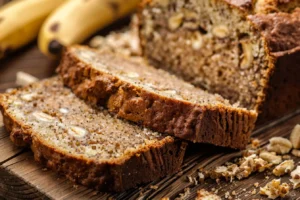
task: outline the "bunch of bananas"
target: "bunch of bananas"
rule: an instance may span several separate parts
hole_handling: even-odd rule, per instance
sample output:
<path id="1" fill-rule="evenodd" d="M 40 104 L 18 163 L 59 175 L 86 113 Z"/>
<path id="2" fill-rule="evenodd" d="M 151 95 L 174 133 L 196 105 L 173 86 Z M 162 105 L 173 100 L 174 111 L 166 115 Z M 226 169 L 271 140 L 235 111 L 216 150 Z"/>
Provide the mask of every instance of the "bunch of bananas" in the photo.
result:
<path id="1" fill-rule="evenodd" d="M 7 52 L 13 51 L 25 45 L 38 37 L 38 45 L 40 50 L 46 55 L 51 56 L 55 56 L 59 55 L 63 47 L 82 42 L 98 30 L 133 11 L 138 5 L 141 0 L 14 0 L 0 8 L 0 58 L 4 57 Z"/>

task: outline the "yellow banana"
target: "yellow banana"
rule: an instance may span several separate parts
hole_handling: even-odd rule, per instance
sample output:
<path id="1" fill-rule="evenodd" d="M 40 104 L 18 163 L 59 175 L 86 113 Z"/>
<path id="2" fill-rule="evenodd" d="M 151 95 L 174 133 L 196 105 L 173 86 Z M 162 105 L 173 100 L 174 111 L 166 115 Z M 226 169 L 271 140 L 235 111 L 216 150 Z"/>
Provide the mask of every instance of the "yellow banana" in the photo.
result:
<path id="1" fill-rule="evenodd" d="M 55 56 L 59 54 L 64 46 L 67 46 L 72 44 L 81 43 L 98 30 L 108 25 L 119 18 L 124 16 L 133 11 L 139 4 L 140 0 L 71 0 L 66 2 L 54 11 L 45 21 L 40 31 L 38 38 L 38 45 L 40 50 L 45 54 L 51 56 Z"/>
<path id="2" fill-rule="evenodd" d="M 0 7 L 0 58 L 4 57 L 7 52 L 15 50 L 25 45 L 37 37 L 40 28 L 43 22 L 50 13 L 52 11 L 58 6 L 66 0 L 15 0 Z"/>

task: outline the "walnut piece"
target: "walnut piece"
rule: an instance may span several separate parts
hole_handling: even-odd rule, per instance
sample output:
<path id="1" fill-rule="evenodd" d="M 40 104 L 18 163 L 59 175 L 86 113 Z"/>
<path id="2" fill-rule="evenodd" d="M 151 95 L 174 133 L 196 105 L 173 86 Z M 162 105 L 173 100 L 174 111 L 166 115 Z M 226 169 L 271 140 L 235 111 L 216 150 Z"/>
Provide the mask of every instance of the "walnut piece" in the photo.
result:
<path id="1" fill-rule="evenodd" d="M 118 53 L 124 54 L 127 56 L 131 56 L 136 59 L 140 60 L 140 57 L 142 54 L 140 43 L 138 25 L 138 19 L 137 15 L 133 15 L 133 16 L 130 23 L 130 28 L 119 31 L 114 32 L 110 32 L 107 36 L 103 37 L 104 36 L 96 36 L 91 39 L 89 43 L 90 47 L 96 48 L 100 50 L 110 51 L 120 54 Z M 153 32 L 153 28 L 151 22 L 151 20 L 148 21 L 150 22 L 146 24 L 146 28 L 149 33 L 146 34 L 154 34 Z"/>
<path id="2" fill-rule="evenodd" d="M 205 175 L 201 172 L 198 172 L 198 177 L 200 182 L 203 183 L 205 179 Z"/>
<path id="3" fill-rule="evenodd" d="M 180 192 L 179 197 L 175 198 L 175 200 L 187 199 L 190 195 L 190 189 L 188 186 L 186 189 L 185 187 L 183 193 L 181 193 Z"/>
<path id="4" fill-rule="evenodd" d="M 293 129 L 290 136 L 290 140 L 293 146 L 293 148 L 299 149 L 300 147 L 300 124 L 297 124 Z"/>
<path id="5" fill-rule="evenodd" d="M 217 25 L 219 26 L 215 26 L 212 30 L 212 34 L 217 37 L 220 38 L 224 38 L 228 36 L 229 34 L 229 29 L 224 25 Z"/>
<path id="6" fill-rule="evenodd" d="M 295 189 L 300 187 L 300 166 L 296 166 L 298 167 L 293 171 L 291 173 L 291 178 L 290 180 L 293 184 L 293 188 Z"/>
<path id="7" fill-rule="evenodd" d="M 180 27 L 183 21 L 184 15 L 183 13 L 177 13 L 175 14 L 168 19 L 168 25 L 169 29 L 173 31 Z"/>
<path id="8" fill-rule="evenodd" d="M 291 154 L 297 157 L 300 157 L 300 150 L 294 149 L 293 149 L 291 153 L 293 153 Z"/>
<path id="9" fill-rule="evenodd" d="M 256 149 L 260 146 L 260 140 L 258 139 L 253 139 L 251 142 L 251 148 Z"/>
<path id="10" fill-rule="evenodd" d="M 254 153 L 253 155 L 246 157 L 242 160 L 240 165 L 239 167 L 239 171 L 236 176 L 239 180 L 247 177 L 254 172 L 262 172 L 264 171 L 271 166 L 269 163 L 261 158 L 257 157 L 256 153 L 255 155 Z"/>
<path id="11" fill-rule="evenodd" d="M 247 41 L 242 41 L 241 44 L 243 52 L 243 54 L 241 56 L 241 61 L 240 65 L 241 69 L 247 69 L 252 66 L 251 65 L 251 64 L 253 60 L 252 48 L 251 43 L 245 42 Z"/>
<path id="12" fill-rule="evenodd" d="M 267 147 L 268 151 L 272 151 L 277 153 L 280 154 L 284 154 L 289 153 L 292 148 L 292 144 L 288 139 L 281 137 L 274 137 L 269 140 L 270 142 L 270 143 Z"/>
<path id="13" fill-rule="evenodd" d="M 201 34 L 199 32 L 195 32 L 193 35 L 192 42 L 191 40 L 192 47 L 194 50 L 198 50 L 201 49 L 203 43 L 202 39 L 203 41 Z"/>
<path id="14" fill-rule="evenodd" d="M 268 196 L 268 198 L 273 199 L 275 199 L 280 196 L 280 197 L 284 197 L 289 193 L 290 187 L 287 183 L 282 183 L 281 185 L 281 180 L 279 179 L 275 179 L 265 185 L 265 187 L 261 187 L 260 190 L 260 194 Z"/>
<path id="15" fill-rule="evenodd" d="M 278 155 L 265 151 L 264 151 L 260 153 L 259 156 L 261 158 L 269 163 L 276 164 L 278 164 L 282 162 L 282 157 Z"/>
<path id="16" fill-rule="evenodd" d="M 281 176 L 287 173 L 289 173 L 295 168 L 294 161 L 292 160 L 286 160 L 284 161 L 280 164 L 276 166 L 273 170 L 273 174 L 277 176 Z"/>
<path id="17" fill-rule="evenodd" d="M 219 196 L 208 191 L 206 190 L 202 189 L 197 191 L 197 195 L 195 199 L 196 200 L 221 200 L 221 196 L 220 198 Z"/>

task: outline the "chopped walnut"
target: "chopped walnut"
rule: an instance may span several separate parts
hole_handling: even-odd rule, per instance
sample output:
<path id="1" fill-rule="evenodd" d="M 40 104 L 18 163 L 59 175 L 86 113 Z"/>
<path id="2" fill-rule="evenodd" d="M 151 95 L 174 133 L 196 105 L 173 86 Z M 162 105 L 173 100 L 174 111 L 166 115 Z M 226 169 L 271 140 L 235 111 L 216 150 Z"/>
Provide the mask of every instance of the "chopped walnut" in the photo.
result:
<path id="1" fill-rule="evenodd" d="M 300 150 L 294 149 L 293 149 L 291 153 L 293 153 L 291 154 L 297 157 L 300 157 Z"/>
<path id="2" fill-rule="evenodd" d="M 236 164 L 232 164 L 228 166 L 219 166 L 215 168 L 216 169 L 210 172 L 210 177 L 213 179 L 219 180 L 222 177 L 226 179 L 228 181 L 232 182 L 232 181 L 236 175 L 240 170 L 238 166 Z"/>
<path id="3" fill-rule="evenodd" d="M 224 38 L 228 36 L 229 35 L 229 31 L 228 27 L 227 27 L 224 25 L 221 25 L 214 27 L 212 30 L 213 35 L 219 38 Z"/>
<path id="4" fill-rule="evenodd" d="M 265 187 L 261 187 L 260 190 L 260 194 L 268 196 L 268 198 L 273 199 L 275 199 L 280 196 L 281 197 L 285 197 L 289 192 L 290 188 L 288 184 L 286 183 L 282 183 L 281 185 L 281 180 L 279 179 L 275 179 L 265 185 Z"/>
<path id="5" fill-rule="evenodd" d="M 193 183 L 193 178 L 191 176 L 187 176 L 187 178 L 188 182 Z"/>
<path id="6" fill-rule="evenodd" d="M 293 129 L 290 136 L 290 140 L 293 146 L 293 148 L 299 149 L 300 147 L 300 124 L 297 124 Z"/>
<path id="7" fill-rule="evenodd" d="M 180 27 L 183 21 L 184 16 L 183 13 L 177 13 L 175 14 L 168 19 L 168 26 L 170 30 L 175 30 Z"/>
<path id="8" fill-rule="evenodd" d="M 272 165 L 273 164 L 270 164 L 266 161 L 261 158 L 255 158 L 254 161 L 255 167 L 255 171 L 261 172 L 265 171 L 265 170 L 270 168 Z"/>
<path id="9" fill-rule="evenodd" d="M 230 193 L 228 192 L 226 192 L 225 195 L 225 199 L 231 199 Z"/>
<path id="10" fill-rule="evenodd" d="M 175 200 L 187 199 L 190 195 L 190 188 L 185 188 L 183 193 L 180 193 L 178 198 L 175 198 Z"/>
<path id="11" fill-rule="evenodd" d="M 276 166 L 273 170 L 273 174 L 277 176 L 281 176 L 287 173 L 289 173 L 295 168 L 294 161 L 292 160 L 287 160 L 285 161 L 284 161 L 280 164 Z"/>
<path id="12" fill-rule="evenodd" d="M 253 184 L 255 185 L 254 186 L 257 188 L 259 185 L 259 183 L 257 182 Z"/>
<path id="13" fill-rule="evenodd" d="M 293 188 L 295 189 L 300 187 L 300 166 L 297 166 L 297 168 L 295 170 L 291 172 L 291 178 L 293 178 L 289 180 L 293 183 Z"/>
<path id="14" fill-rule="evenodd" d="M 198 172 L 198 177 L 200 182 L 203 183 L 205 179 L 205 175 L 201 172 Z"/>
<path id="15" fill-rule="evenodd" d="M 237 177 L 239 180 L 245 178 L 246 178 L 255 170 L 255 166 L 254 159 L 256 156 L 255 154 L 252 155 L 247 157 L 242 160 L 240 165 L 239 168 L 241 170 L 237 173 Z"/>
<path id="16" fill-rule="evenodd" d="M 194 176 L 193 178 L 193 183 L 196 185 L 198 185 L 198 181 Z"/>
<path id="17" fill-rule="evenodd" d="M 141 50 L 139 36 L 138 29 L 136 25 L 138 22 L 138 18 L 135 14 L 132 18 L 131 23 L 131 28 L 117 32 L 113 32 L 109 33 L 106 37 L 100 36 L 96 36 L 92 38 L 89 44 L 91 47 L 96 48 L 101 50 L 110 51 L 123 54 L 129 56 L 133 56 L 136 60 L 140 60 L 142 59 L 138 56 L 141 56 L 142 52 Z"/>
<path id="18" fill-rule="evenodd" d="M 283 160 L 287 160 L 291 159 L 291 156 L 289 155 L 283 155 L 282 158 Z"/>
<path id="19" fill-rule="evenodd" d="M 269 163 L 262 159 L 257 157 L 255 154 L 252 155 L 245 158 L 244 159 L 241 163 L 240 167 L 238 168 L 240 169 L 236 177 L 239 179 L 247 178 L 251 173 L 258 171 L 258 172 L 262 172 L 271 167 L 271 166 Z"/>
<path id="20" fill-rule="evenodd" d="M 196 178 L 189 175 L 187 177 L 188 182 L 195 184 L 193 185 L 198 185 L 198 180 Z"/>
<path id="21" fill-rule="evenodd" d="M 196 200 L 221 200 L 221 196 L 220 198 L 219 196 L 208 191 L 206 190 L 202 189 L 197 191 L 197 195 L 195 199 Z"/>
<path id="22" fill-rule="evenodd" d="M 270 143 L 267 147 L 268 151 L 272 151 L 277 153 L 280 154 L 284 154 L 289 153 L 292 148 L 292 144 L 288 139 L 281 137 L 274 137 L 269 140 L 270 142 Z"/>
<path id="23" fill-rule="evenodd" d="M 251 192 L 252 195 L 255 195 L 257 193 L 256 189 L 253 189 Z"/>
<path id="24" fill-rule="evenodd" d="M 225 177 L 227 174 L 227 169 L 229 169 L 225 166 L 218 166 L 214 169 L 216 170 L 211 171 L 210 176 L 212 179 L 216 179 L 221 177 Z"/>
<path id="25" fill-rule="evenodd" d="M 156 185 L 150 185 L 150 188 L 156 190 L 158 189 L 158 186 Z"/>
<path id="26" fill-rule="evenodd" d="M 258 155 L 260 151 L 261 150 L 255 149 L 248 149 L 244 151 L 243 152 L 243 156 L 246 157 L 250 156 L 254 154 Z"/>
<path id="27" fill-rule="evenodd" d="M 260 140 L 258 139 L 253 139 L 251 142 L 251 146 L 253 149 L 257 149 L 260 145 Z"/>
<path id="28" fill-rule="evenodd" d="M 260 153 L 259 156 L 259 157 L 268 162 L 274 164 L 278 164 L 282 162 L 282 157 L 278 155 L 277 155 L 270 152 L 264 151 Z"/>

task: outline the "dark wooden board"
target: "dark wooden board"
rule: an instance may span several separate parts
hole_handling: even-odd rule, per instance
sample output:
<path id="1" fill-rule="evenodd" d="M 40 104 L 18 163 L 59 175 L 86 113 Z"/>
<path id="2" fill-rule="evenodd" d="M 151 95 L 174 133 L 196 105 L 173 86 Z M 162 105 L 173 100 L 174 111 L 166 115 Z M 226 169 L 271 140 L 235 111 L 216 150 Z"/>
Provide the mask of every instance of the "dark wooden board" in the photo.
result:
<path id="1" fill-rule="evenodd" d="M 235 181 L 231 183 L 222 182 L 218 185 L 212 180 L 205 181 L 205 183 L 196 185 L 187 181 L 187 176 L 196 177 L 198 168 L 209 168 L 220 165 L 240 155 L 240 152 L 232 151 L 227 149 L 214 147 L 210 145 L 199 144 L 191 146 L 183 164 L 181 172 L 125 192 L 119 194 L 103 193 L 92 190 L 85 187 L 76 185 L 64 178 L 36 163 L 30 150 L 16 147 L 12 144 L 9 138 L 9 133 L 5 131 L 2 122 L 2 116 L 0 117 L 0 200 L 3 199 L 106 199 L 110 198 L 119 199 L 159 199 L 163 197 L 169 197 L 173 199 L 183 192 L 185 188 L 189 187 L 191 194 L 184 199 L 194 199 L 198 189 L 204 188 L 210 191 L 213 187 L 219 190 L 218 194 L 224 198 L 225 192 L 235 190 L 237 194 L 236 198 L 245 199 L 267 199 L 258 194 L 252 195 L 249 193 L 255 188 L 252 183 L 259 182 L 261 187 L 274 177 L 266 173 L 253 174 L 250 178 L 240 181 Z M 16 87 L 15 82 L 15 76 L 17 71 L 23 71 L 31 74 L 39 78 L 45 78 L 53 75 L 58 64 L 57 60 L 51 60 L 40 53 L 37 48 L 35 42 L 28 46 L 0 61 L 0 92 L 4 91 L 8 88 Z M 267 143 L 268 139 L 274 136 L 288 136 L 295 124 L 300 123 L 300 112 L 295 110 L 295 113 L 267 125 L 257 128 L 254 133 L 254 137 L 259 138 L 263 144 Z M 300 189 L 291 192 L 289 196 L 284 199 L 300 199 Z M 286 175 L 281 179 L 287 182 L 289 177 Z M 0 0 L 0 5 L 8 1 L 6 0 Z M 299 165 L 300 158 L 294 158 Z M 266 174 L 271 178 L 269 180 L 265 179 Z M 157 186 L 157 189 L 152 189 L 152 186 Z"/>

